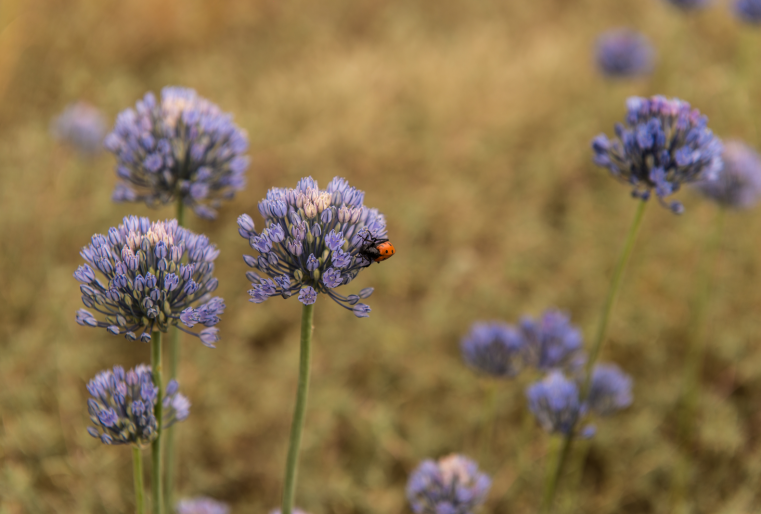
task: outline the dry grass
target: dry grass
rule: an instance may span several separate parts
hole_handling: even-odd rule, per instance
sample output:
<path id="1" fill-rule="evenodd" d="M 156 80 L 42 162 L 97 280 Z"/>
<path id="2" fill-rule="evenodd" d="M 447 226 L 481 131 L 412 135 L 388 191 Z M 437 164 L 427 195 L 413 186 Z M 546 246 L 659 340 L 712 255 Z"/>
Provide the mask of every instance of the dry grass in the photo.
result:
<path id="1" fill-rule="evenodd" d="M 367 192 L 366 201 L 386 214 L 398 256 L 361 274 L 353 288 L 375 286 L 372 318 L 360 321 L 323 299 L 317 304 L 313 380 L 297 502 L 315 514 L 403 512 L 405 477 L 420 459 L 455 451 L 476 455 L 483 386 L 459 361 L 458 340 L 474 319 L 516 319 L 554 305 L 568 310 L 588 335 L 594 326 L 611 268 L 634 209 L 627 190 L 590 165 L 589 139 L 622 117 L 625 96 L 661 93 L 687 99 L 709 116 L 715 132 L 761 145 L 758 60 L 761 36 L 731 20 L 722 5 L 688 19 L 657 1 L 537 0 L 532 2 L 387 0 L 263 2 L 181 0 L 41 0 L 0 4 L 0 345 L 0 514 L 131 511 L 130 452 L 100 445 L 86 434 L 85 382 L 101 368 L 149 360 L 149 347 L 75 325 L 79 296 L 72 274 L 80 262 L 78 248 L 129 213 L 167 217 L 173 213 L 109 202 L 115 178 L 110 155 L 84 162 L 50 141 L 48 120 L 72 99 L 85 98 L 102 107 L 111 118 L 147 91 L 171 84 L 191 86 L 233 114 L 250 135 L 252 161 L 247 192 L 225 207 L 215 224 L 192 219 L 191 228 L 206 233 L 222 250 L 217 271 L 228 308 L 220 325 L 223 341 L 214 352 L 187 338 L 180 382 L 193 403 L 192 417 L 180 428 L 182 493 L 207 494 L 232 503 L 234 512 L 265 512 L 277 505 L 297 367 L 299 304 L 276 300 L 257 306 L 247 302 L 243 242 L 233 222 L 240 212 L 257 213 L 256 204 L 270 186 L 292 186 L 308 173 L 324 183 L 338 173 Z M 618 363 L 635 378 L 635 405 L 623 414 L 600 422 L 583 468 L 580 493 L 565 500 L 579 512 L 614 513 L 668 512 L 670 478 L 677 455 L 674 410 L 698 257 L 716 209 L 685 192 L 686 214 L 680 218 L 651 205 L 615 315 L 604 357 Z M 698 439 L 691 448 L 693 512 L 737 514 L 759 511 L 761 368 L 757 307 L 761 302 L 757 211 L 730 216 L 717 273 Z M 486 512 L 536 512 L 549 440 L 537 427 L 521 445 L 525 381 L 500 385 L 498 433 L 494 454 L 484 466 L 496 479 Z M 660 49 L 658 67 L 651 79 L 611 84 L 594 73 L 589 50 L 599 30 L 627 23 L 645 31 Z"/>

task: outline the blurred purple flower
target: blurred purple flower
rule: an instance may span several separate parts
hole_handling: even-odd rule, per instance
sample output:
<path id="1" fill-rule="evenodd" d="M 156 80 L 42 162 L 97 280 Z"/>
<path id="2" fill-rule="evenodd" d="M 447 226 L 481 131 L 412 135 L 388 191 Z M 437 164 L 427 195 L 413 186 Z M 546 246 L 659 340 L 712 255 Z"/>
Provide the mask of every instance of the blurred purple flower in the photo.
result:
<path id="1" fill-rule="evenodd" d="M 198 323 L 212 327 L 218 323 L 225 308 L 222 298 L 210 296 L 217 289 L 218 281 L 213 276 L 214 262 L 220 251 L 205 237 L 178 226 L 176 220 L 151 222 L 148 218 L 124 217 L 123 224 L 110 228 L 107 235 L 94 234 L 89 245 L 79 253 L 87 262 L 76 270 L 74 276 L 80 283 L 83 304 L 104 316 L 106 321 L 98 321 L 90 311 L 80 308 L 75 318 L 80 325 L 105 328 L 113 335 L 123 334 L 130 340 L 138 339 L 135 330 L 142 329 L 141 341 L 150 342 L 152 330 L 166 331 L 169 325 L 200 338 L 205 345 L 212 347 L 218 339 L 217 328 L 206 328 L 198 334 L 180 327 L 179 322 L 190 328 Z M 95 275 L 94 270 L 100 271 L 107 280 L 104 284 Z M 187 263 L 181 262 L 187 254 Z"/>
<path id="2" fill-rule="evenodd" d="M 247 213 L 238 217 L 239 233 L 259 255 L 243 255 L 245 263 L 267 277 L 262 277 L 251 271 L 246 275 L 253 287 L 249 292 L 251 302 L 261 303 L 273 296 L 289 297 L 298 292 L 298 299 L 305 305 L 314 304 L 318 294 L 326 294 L 344 308 L 350 310 L 358 317 L 367 317 L 371 308 L 358 301 L 372 295 L 373 288 L 362 289 L 359 293 L 346 296 L 337 293 L 335 289 L 352 281 L 362 269 L 372 263 L 361 254 L 366 245 L 374 239 L 383 239 L 386 235 L 386 222 L 382 214 L 363 205 L 364 193 L 350 186 L 345 179 L 335 177 L 324 190 L 320 190 L 316 181 L 309 177 L 300 180 L 296 188 L 272 188 L 258 205 L 268 227 L 260 233 L 256 232 L 252 218 Z"/>
<path id="3" fill-rule="evenodd" d="M 597 64 L 602 73 L 610 77 L 628 77 L 647 74 L 652 71 L 654 49 L 646 37 L 637 32 L 626 29 L 616 29 L 604 33 L 599 36 L 596 43 L 596 58 Z"/>
<path id="4" fill-rule="evenodd" d="M 175 509 L 176 514 L 229 514 L 230 508 L 227 504 L 208 497 L 197 497 L 190 499 L 183 499 L 178 502 Z"/>
<path id="5" fill-rule="evenodd" d="M 486 474 L 479 472 L 477 464 L 464 456 L 454 454 L 442 458 L 437 461 L 427 460 L 423 461 L 410 476 L 407 486 L 407 497 L 412 509 L 415 514 L 470 514 L 485 502 L 492 481 Z"/>
<path id="6" fill-rule="evenodd" d="M 601 364 L 595 366 L 586 402 L 590 410 L 602 415 L 610 415 L 631 405 L 632 401 L 632 379 L 613 364 Z"/>
<path id="7" fill-rule="evenodd" d="M 51 122 L 51 133 L 55 139 L 73 148 L 85 156 L 94 156 L 101 151 L 106 129 L 106 121 L 101 112 L 95 107 L 83 101 L 79 101 L 66 107 L 63 112 Z"/>
<path id="8" fill-rule="evenodd" d="M 698 10 L 707 7 L 711 2 L 711 0 L 665 0 L 670 4 L 684 11 L 689 11 Z"/>
<path id="9" fill-rule="evenodd" d="M 670 100 L 660 96 L 650 98 L 632 97 L 627 100 L 626 126 L 620 123 L 615 126 L 616 137 L 612 140 L 602 133 L 592 141 L 595 164 L 608 169 L 615 178 L 632 186 L 632 197 L 648 200 L 653 190 L 662 205 L 666 205 L 664 199 L 679 190 L 682 184 L 694 182 L 702 178 L 711 180 L 721 167 L 722 143 L 707 127 L 707 118 L 687 103 L 678 99 Z M 667 205 L 674 213 L 681 213 L 684 207 L 677 201 Z"/>
<path id="10" fill-rule="evenodd" d="M 88 401 L 88 409 L 91 420 L 95 426 L 88 428 L 88 433 L 105 444 L 115 445 L 128 444 L 144 447 L 154 440 L 157 434 L 157 424 L 154 412 L 158 391 L 153 382 L 151 367 L 141 364 L 126 372 L 120 365 L 99 373 L 86 385 L 91 397 Z M 178 383 L 172 379 L 167 385 L 163 402 L 163 427 L 167 428 L 189 416 L 190 401 L 178 392 Z"/>
<path id="11" fill-rule="evenodd" d="M 178 197 L 199 216 L 206 219 L 214 219 L 222 200 L 227 200 L 244 187 L 248 159 L 245 155 L 248 145 L 246 133 L 233 123 L 231 115 L 223 113 L 216 105 L 201 97 L 192 89 L 177 87 L 167 87 L 162 90 L 160 103 L 150 91 L 136 105 L 135 109 L 127 109 L 118 115 L 114 129 L 105 139 L 105 147 L 117 156 L 117 174 L 120 179 L 113 194 L 114 201 L 142 201 L 151 206 L 166 204 Z"/>
<path id="12" fill-rule="evenodd" d="M 723 164 L 722 168 L 712 180 L 698 180 L 694 185 L 697 190 L 708 198 L 727 208 L 746 209 L 755 206 L 761 196 L 761 158 L 757 152 L 743 142 L 732 140 L 725 143 L 722 156 Z"/>
<path id="13" fill-rule="evenodd" d="M 461 347 L 463 358 L 468 365 L 479 371 L 491 376 L 503 378 L 512 378 L 519 374 L 526 365 L 528 356 L 528 348 L 518 331 L 506 323 L 494 322 L 489 323 L 479 322 L 473 324 L 469 332 L 462 340 Z"/>
<path id="14" fill-rule="evenodd" d="M 761 23 L 761 0 L 736 0 L 734 7 L 735 14 L 742 20 L 751 24 L 757 24 Z"/>
<path id="15" fill-rule="evenodd" d="M 572 368 L 582 364 L 584 359 L 582 347 L 583 343 L 582 335 L 579 329 L 570 323 L 570 317 L 561 311 L 554 309 L 547 309 L 538 320 L 526 317 L 521 320 L 519 329 L 529 353 L 529 364 L 544 372 L 556 368 Z"/>

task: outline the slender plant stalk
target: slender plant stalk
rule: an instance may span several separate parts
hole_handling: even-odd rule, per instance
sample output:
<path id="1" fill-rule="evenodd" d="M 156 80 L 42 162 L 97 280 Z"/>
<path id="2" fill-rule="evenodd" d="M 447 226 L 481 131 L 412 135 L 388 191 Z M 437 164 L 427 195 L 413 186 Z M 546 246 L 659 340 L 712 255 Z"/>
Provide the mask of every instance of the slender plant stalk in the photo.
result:
<path id="1" fill-rule="evenodd" d="M 480 457 L 480 464 L 485 467 L 489 465 L 492 444 L 494 437 L 494 431 L 498 385 L 495 380 L 490 380 L 486 387 L 488 388 L 485 397 L 483 412 Z"/>
<path id="2" fill-rule="evenodd" d="M 309 383 L 311 344 L 313 325 L 313 305 L 303 305 L 301 327 L 299 376 L 296 400 L 293 417 L 286 465 L 285 480 L 281 510 L 282 514 L 292 514 L 295 492 L 299 451 L 306 407 Z"/>
<path id="3" fill-rule="evenodd" d="M 715 217 L 713 231 L 706 241 L 704 251 L 700 259 L 698 275 L 698 286 L 691 323 L 692 331 L 684 364 L 678 423 L 678 439 L 683 449 L 689 445 L 693 435 L 699 387 L 699 378 L 706 349 L 706 338 L 707 316 L 713 279 L 713 271 L 724 227 L 725 209 L 719 206 L 719 211 Z M 691 464 L 688 452 L 682 452 L 673 483 L 672 495 L 676 506 L 682 505 L 686 495 L 687 475 Z"/>
<path id="4" fill-rule="evenodd" d="M 145 514 L 145 504 L 143 476 L 143 466 L 141 449 L 136 446 L 132 446 L 133 464 L 133 477 L 135 493 L 136 514 Z"/>
<path id="5" fill-rule="evenodd" d="M 600 353 L 604 342 L 611 314 L 621 283 L 624 271 L 631 255 L 644 214 L 648 202 L 640 200 L 633 221 L 626 238 L 623 250 L 620 255 L 613 274 L 600 319 L 586 365 L 584 382 L 580 390 L 580 398 L 583 402 L 586 398 L 591 382 L 593 368 Z M 541 513 L 551 512 L 558 484 L 570 451 L 574 434 L 565 435 L 556 461 L 555 469 L 550 472 L 542 502 Z"/>
<path id="6" fill-rule="evenodd" d="M 163 408 L 162 357 L 161 336 L 161 332 L 155 331 L 152 336 L 151 343 L 152 356 L 151 360 L 152 372 L 154 384 L 158 390 L 158 398 L 155 407 L 154 413 L 156 417 L 158 427 L 157 432 L 157 438 L 151 443 L 152 451 L 152 502 L 153 514 L 163 514 L 162 454 Z"/>
<path id="7" fill-rule="evenodd" d="M 174 495 L 176 476 L 175 431 L 177 427 L 169 427 L 165 434 L 165 503 L 165 512 L 172 512 L 172 507 L 174 503 Z M 181 331 L 175 328 L 171 332 L 169 358 L 169 379 L 177 379 L 178 373 L 178 366 L 180 350 L 180 343 Z M 179 226 L 184 226 L 184 205 L 181 198 L 178 198 L 176 205 L 176 216 Z"/>

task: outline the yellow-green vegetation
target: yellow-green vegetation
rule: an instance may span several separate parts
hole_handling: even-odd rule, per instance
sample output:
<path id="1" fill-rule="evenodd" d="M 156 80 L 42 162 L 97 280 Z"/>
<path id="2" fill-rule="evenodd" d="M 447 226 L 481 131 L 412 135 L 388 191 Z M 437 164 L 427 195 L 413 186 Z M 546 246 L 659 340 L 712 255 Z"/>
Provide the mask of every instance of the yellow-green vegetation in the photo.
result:
<path id="1" fill-rule="evenodd" d="M 486 385 L 461 363 L 458 342 L 473 321 L 536 315 L 551 305 L 569 311 L 590 341 L 613 267 L 636 206 L 628 190 L 591 164 L 590 139 L 623 118 L 629 94 L 679 96 L 706 114 L 715 133 L 760 145 L 761 33 L 734 21 L 723 4 L 686 16 L 660 1 L 326 0 L 321 2 L 136 0 L 106 1 L 8 0 L 0 9 L 0 513 L 124 513 L 134 511 L 130 451 L 101 444 L 87 434 L 86 382 L 101 369 L 150 361 L 150 346 L 77 325 L 79 249 L 128 214 L 174 217 L 174 205 L 158 210 L 109 200 L 116 178 L 111 154 L 84 161 L 51 140 L 48 121 L 72 100 L 87 99 L 111 118 L 149 91 L 169 85 L 190 86 L 228 112 L 249 132 L 252 159 L 246 191 L 222 207 L 215 223 L 185 215 L 189 228 L 206 234 L 221 250 L 216 272 L 227 307 L 220 324 L 221 340 L 214 351 L 185 336 L 178 380 L 193 405 L 189 419 L 177 428 L 179 497 L 205 494 L 230 503 L 234 512 L 266 512 L 278 506 L 297 376 L 301 304 L 295 299 L 249 304 L 242 254 L 251 251 L 237 233 L 236 216 L 247 211 L 262 228 L 256 204 L 270 186 L 290 187 L 309 174 L 325 185 L 336 174 L 366 192 L 366 204 L 385 212 L 397 256 L 363 272 L 350 288 L 375 287 L 370 319 L 358 319 L 321 296 L 315 306 L 312 379 L 295 504 L 315 514 L 408 512 L 403 490 L 409 473 L 421 459 L 457 451 L 478 459 Z M 685 214 L 679 217 L 654 204 L 648 209 L 612 320 L 602 359 L 618 363 L 635 380 L 633 407 L 600 423 L 593 440 L 573 447 L 587 459 L 573 458 L 557 504 L 571 513 L 667 513 L 679 452 L 676 408 L 700 253 L 717 208 L 684 191 Z M 759 211 L 728 215 L 709 310 L 706 363 L 700 378 L 699 425 L 690 447 L 689 502 L 701 513 L 746 513 L 761 510 L 761 356 Z M 525 379 L 498 385 L 495 438 L 483 469 L 495 479 L 485 512 L 536 513 L 543 486 L 550 438 L 537 427 L 525 433 Z M 623 83 L 602 79 L 593 67 L 591 49 L 598 32 L 625 23 L 646 33 L 659 51 L 653 76 Z"/>

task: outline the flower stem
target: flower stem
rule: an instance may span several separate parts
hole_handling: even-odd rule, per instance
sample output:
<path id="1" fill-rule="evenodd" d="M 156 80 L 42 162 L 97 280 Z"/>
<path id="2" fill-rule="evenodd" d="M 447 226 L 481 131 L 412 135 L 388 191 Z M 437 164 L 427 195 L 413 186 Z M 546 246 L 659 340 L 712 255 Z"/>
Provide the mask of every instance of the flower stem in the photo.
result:
<path id="1" fill-rule="evenodd" d="M 624 271 L 631 255 L 647 204 L 647 201 L 640 200 L 636 212 L 625 241 L 623 250 L 618 259 L 610 284 L 593 344 L 586 364 L 584 381 L 580 391 L 580 398 L 582 402 L 585 400 L 591 383 L 592 373 L 596 361 L 601 351 L 605 338 L 613 306 L 619 291 Z M 566 461 L 570 451 L 574 435 L 573 432 L 565 436 L 554 469 L 549 476 L 542 504 L 541 512 L 551 512 L 557 487 Z"/>
<path id="2" fill-rule="evenodd" d="M 480 463 L 482 467 L 487 467 L 490 455 L 491 448 L 494 437 L 494 429 L 498 386 L 495 382 L 490 380 L 488 384 L 484 402 L 483 413 L 481 441 L 480 456 Z"/>
<path id="3" fill-rule="evenodd" d="M 165 453 L 165 512 L 172 512 L 172 508 L 174 500 L 176 462 L 175 449 L 175 427 L 171 427 L 166 430 Z M 169 379 L 176 379 L 178 374 L 178 366 L 180 350 L 180 343 L 181 331 L 175 328 L 171 332 L 169 358 Z M 184 205 L 181 198 L 178 198 L 176 205 L 176 218 L 180 227 L 184 226 Z"/>
<path id="4" fill-rule="evenodd" d="M 713 233 L 707 238 L 700 260 L 698 275 L 698 288 L 693 310 L 693 317 L 690 324 L 692 330 L 683 369 L 682 386 L 678 419 L 678 440 L 683 449 L 690 444 L 693 434 L 699 388 L 700 371 L 703 364 L 706 347 L 705 341 L 708 310 L 713 279 L 713 270 L 720 245 L 724 225 L 725 209 L 720 207 L 714 221 Z M 677 506 L 684 501 L 686 490 L 686 479 L 690 465 L 689 452 L 683 451 L 673 482 L 674 486 L 672 494 Z"/>
<path id="5" fill-rule="evenodd" d="M 281 510 L 282 514 L 292 514 L 294 501 L 297 472 L 298 457 L 304 421 L 309 383 L 310 365 L 311 343 L 313 327 L 313 304 L 304 306 L 302 311 L 301 330 L 299 376 L 296 403 L 293 416 L 286 466 L 285 481 Z"/>
<path id="6" fill-rule="evenodd" d="M 162 458 L 162 428 L 163 404 L 162 361 L 161 332 L 154 330 L 151 340 L 151 361 L 153 381 L 158 390 L 157 399 L 154 411 L 157 423 L 157 438 L 151 443 L 152 453 L 152 500 L 153 514 L 163 514 Z"/>
<path id="7" fill-rule="evenodd" d="M 140 447 L 134 446 L 132 447 L 133 463 L 133 477 L 135 493 L 136 514 L 145 514 L 145 499 L 144 494 L 143 471 L 142 455 Z"/>

